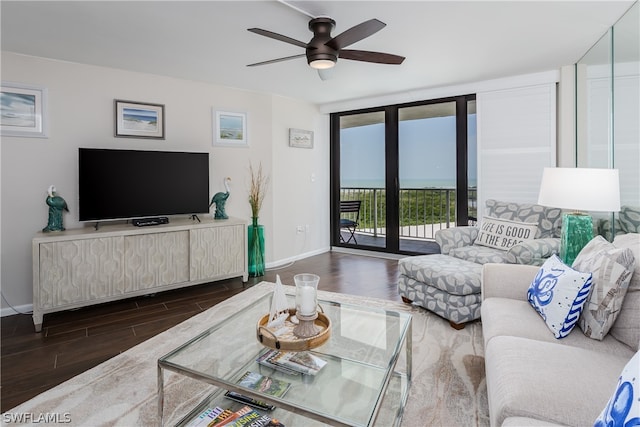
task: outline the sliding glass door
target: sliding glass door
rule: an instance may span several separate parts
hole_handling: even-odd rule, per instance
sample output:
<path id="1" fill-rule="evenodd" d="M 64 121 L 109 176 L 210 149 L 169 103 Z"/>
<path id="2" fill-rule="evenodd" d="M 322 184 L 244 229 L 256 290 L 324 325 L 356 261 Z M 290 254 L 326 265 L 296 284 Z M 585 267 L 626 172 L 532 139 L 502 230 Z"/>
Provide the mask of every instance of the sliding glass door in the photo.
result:
<path id="1" fill-rule="evenodd" d="M 475 143 L 475 97 L 471 95 L 441 100 L 383 107 L 373 109 L 333 114 L 331 118 L 332 216 L 332 245 L 354 247 L 397 253 L 436 253 L 440 250 L 434 240 L 434 233 L 440 229 L 468 223 L 475 215 L 476 156 Z M 360 200 L 359 218 L 340 211 L 340 202 Z M 351 221 L 357 221 L 355 228 L 347 228 Z"/>
<path id="2" fill-rule="evenodd" d="M 380 248 L 386 248 L 386 214 L 384 210 L 386 193 L 385 176 L 385 111 L 377 111 L 367 113 L 339 116 L 339 156 L 342 160 L 339 164 L 339 200 L 343 202 L 348 201 L 360 201 L 360 210 L 357 214 L 344 212 L 344 202 L 341 214 L 342 225 L 338 239 L 340 243 L 347 245 L 374 246 Z M 353 235 L 347 226 L 349 220 L 357 223 L 357 231 Z"/>

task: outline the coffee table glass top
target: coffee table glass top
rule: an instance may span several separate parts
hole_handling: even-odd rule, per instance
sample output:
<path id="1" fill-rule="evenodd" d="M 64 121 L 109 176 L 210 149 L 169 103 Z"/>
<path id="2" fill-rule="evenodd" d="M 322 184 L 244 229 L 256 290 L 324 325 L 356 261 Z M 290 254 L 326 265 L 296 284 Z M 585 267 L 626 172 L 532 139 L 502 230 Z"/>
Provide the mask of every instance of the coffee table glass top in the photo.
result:
<path id="1" fill-rule="evenodd" d="M 324 312 L 332 321 L 331 336 L 327 342 L 311 351 L 328 362 L 317 375 L 291 375 L 257 364 L 256 359 L 267 349 L 256 338 L 257 321 L 270 311 L 271 293 L 246 306 L 226 307 L 230 316 L 158 360 L 159 368 L 178 372 L 225 389 L 236 391 L 318 420 L 338 425 L 369 426 L 373 424 L 390 382 L 397 385 L 391 387 L 398 396 L 398 404 L 393 404 L 399 422 L 409 386 L 411 372 L 411 314 L 326 301 L 319 302 Z M 237 381 L 247 370 L 291 383 L 290 388 L 284 396 L 278 398 L 238 386 Z M 294 307 L 294 295 L 287 295 L 290 305 Z"/>

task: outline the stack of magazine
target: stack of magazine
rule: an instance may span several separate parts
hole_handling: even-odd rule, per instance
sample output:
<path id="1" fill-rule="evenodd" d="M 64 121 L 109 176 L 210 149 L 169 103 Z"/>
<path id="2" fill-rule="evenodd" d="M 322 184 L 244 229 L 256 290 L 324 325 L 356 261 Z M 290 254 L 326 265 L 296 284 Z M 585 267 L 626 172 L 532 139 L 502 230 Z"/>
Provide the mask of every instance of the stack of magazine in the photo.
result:
<path id="1" fill-rule="evenodd" d="M 187 427 L 241 427 L 251 426 L 254 427 L 284 427 L 284 425 L 276 419 L 258 412 L 247 406 L 235 411 L 228 409 L 224 409 L 220 407 L 208 408 L 201 412 L 197 417 L 187 424 Z"/>
<path id="2" fill-rule="evenodd" d="M 316 376 L 320 370 L 325 366 L 327 362 L 321 358 L 307 351 L 299 352 L 288 352 L 270 349 L 260 355 L 256 361 L 260 364 L 288 374 L 295 375 L 303 374 Z"/>

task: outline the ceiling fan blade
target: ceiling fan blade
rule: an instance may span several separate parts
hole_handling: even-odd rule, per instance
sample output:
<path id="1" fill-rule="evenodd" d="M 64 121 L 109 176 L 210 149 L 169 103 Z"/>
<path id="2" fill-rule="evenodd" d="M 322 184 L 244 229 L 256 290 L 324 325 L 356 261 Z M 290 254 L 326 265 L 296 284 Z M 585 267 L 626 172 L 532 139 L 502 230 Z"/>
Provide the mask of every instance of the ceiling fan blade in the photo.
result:
<path id="1" fill-rule="evenodd" d="M 374 34 L 386 26 L 386 24 L 376 19 L 371 19 L 348 29 L 325 43 L 328 47 L 339 50 Z"/>
<path id="2" fill-rule="evenodd" d="M 399 65 L 404 61 L 405 57 L 387 53 L 358 50 L 341 50 L 339 53 L 339 58 L 367 62 L 386 64 Z"/>
<path id="3" fill-rule="evenodd" d="M 265 65 L 280 62 L 303 57 L 307 56 L 303 53 L 304 54 L 300 54 L 281 58 L 265 61 L 246 65 L 248 67 L 258 66 Z"/>
<path id="4" fill-rule="evenodd" d="M 284 42 L 297 46 L 304 48 L 307 48 L 307 43 L 285 36 L 277 33 L 262 29 L 258 28 L 250 28 L 247 30 L 256 34 Z"/>

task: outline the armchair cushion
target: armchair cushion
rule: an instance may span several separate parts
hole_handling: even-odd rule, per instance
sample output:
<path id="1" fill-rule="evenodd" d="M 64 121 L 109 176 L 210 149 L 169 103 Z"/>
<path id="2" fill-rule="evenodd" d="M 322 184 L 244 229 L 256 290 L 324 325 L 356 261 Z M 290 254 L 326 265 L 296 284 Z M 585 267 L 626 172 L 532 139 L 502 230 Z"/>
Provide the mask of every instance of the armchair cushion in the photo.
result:
<path id="1" fill-rule="evenodd" d="M 559 253 L 560 247 L 560 239 L 556 238 L 541 238 L 522 242 L 510 248 L 506 255 L 506 262 L 516 264 L 524 264 L 540 266 L 550 257 L 554 254 Z"/>
<path id="2" fill-rule="evenodd" d="M 514 220 L 529 223 L 538 223 L 538 229 L 535 238 L 560 237 L 561 233 L 562 210 L 558 208 L 552 208 L 536 204 L 516 203 L 503 202 L 491 199 L 486 201 L 486 210 L 485 214 L 492 217 Z"/>
<path id="3" fill-rule="evenodd" d="M 640 233 L 640 207 L 622 206 L 619 215 L 619 220 L 622 230 L 627 233 Z"/>
<path id="4" fill-rule="evenodd" d="M 450 256 L 478 264 L 495 263 L 508 263 L 507 252 L 498 249 L 477 245 L 471 245 L 452 249 L 449 253 Z"/>
<path id="5" fill-rule="evenodd" d="M 434 236 L 441 249 L 440 253 L 480 264 L 493 263 L 519 263 L 541 266 L 553 253 L 559 253 L 562 216 L 561 209 L 551 208 L 540 205 L 517 203 L 510 203 L 489 199 L 486 203 L 486 216 L 523 223 L 537 223 L 535 239 L 522 242 L 515 245 L 506 251 L 474 244 L 480 232 L 480 227 L 472 226 L 456 227 L 437 231 Z"/>
<path id="6" fill-rule="evenodd" d="M 444 229 L 437 231 L 434 236 L 436 241 L 439 245 L 442 254 L 455 256 L 450 253 L 453 249 L 472 245 L 476 238 L 479 232 L 479 228 L 472 226 L 461 226 L 452 228 Z"/>

